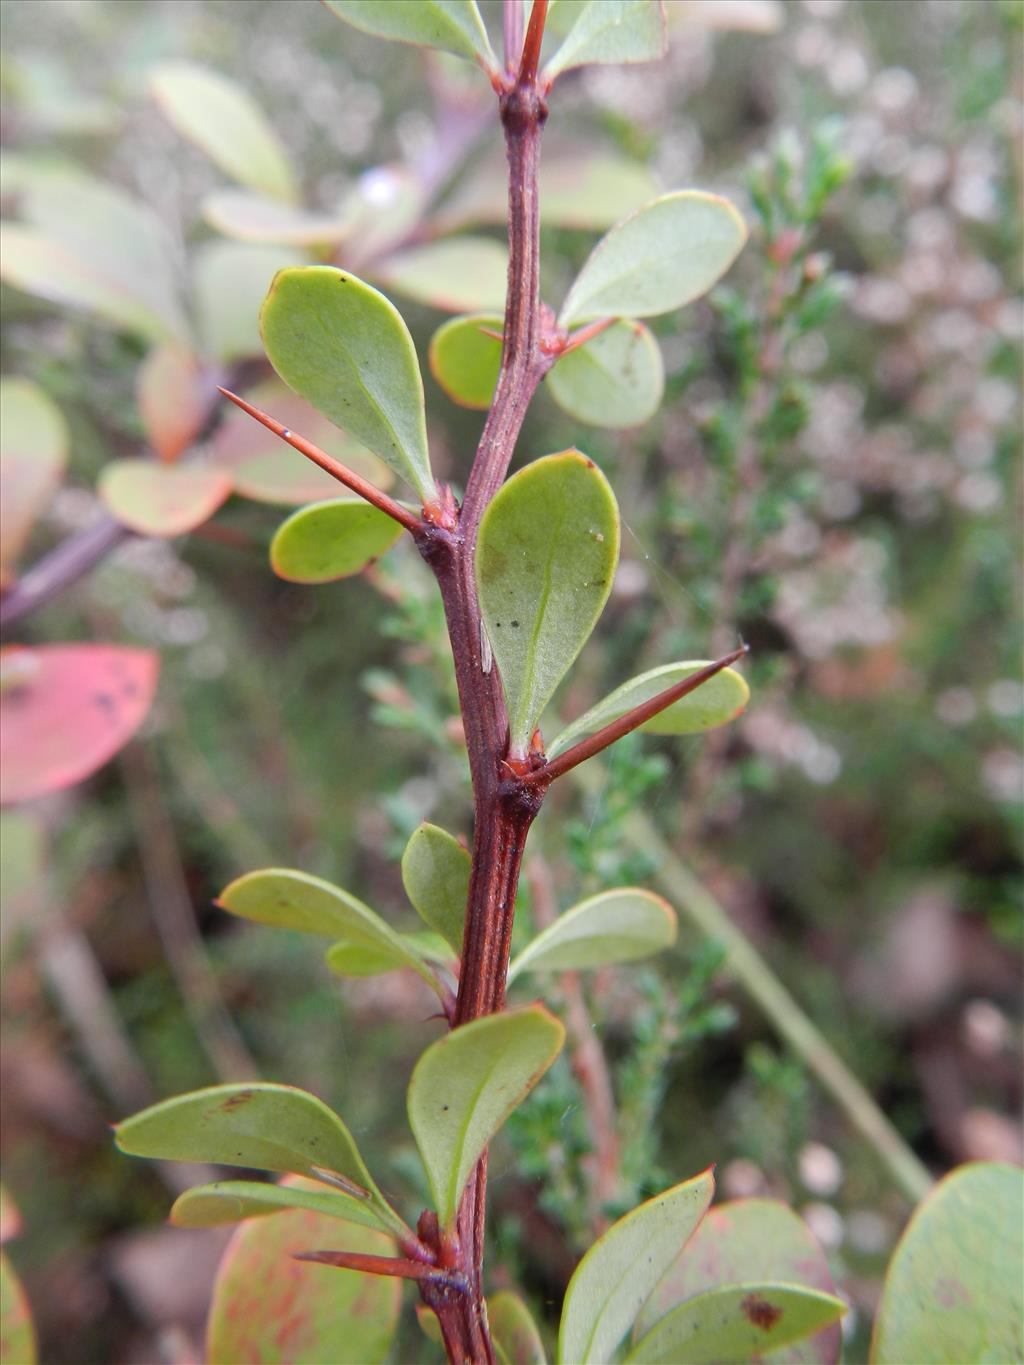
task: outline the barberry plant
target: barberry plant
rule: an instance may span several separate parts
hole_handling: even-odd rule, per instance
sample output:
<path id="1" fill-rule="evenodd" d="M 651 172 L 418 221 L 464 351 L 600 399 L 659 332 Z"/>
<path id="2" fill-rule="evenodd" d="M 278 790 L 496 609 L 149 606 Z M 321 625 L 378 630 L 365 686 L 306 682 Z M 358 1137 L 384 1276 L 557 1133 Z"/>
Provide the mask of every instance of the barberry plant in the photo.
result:
<path id="1" fill-rule="evenodd" d="M 473 796 L 472 847 L 435 825 L 420 825 L 401 857 L 404 888 L 426 928 L 401 934 L 352 893 L 299 870 L 268 868 L 235 879 L 218 900 L 228 914 L 328 938 L 327 965 L 344 978 L 411 970 L 434 992 L 448 1031 L 421 1054 L 408 1085 L 408 1119 L 422 1162 L 431 1204 L 411 1223 L 382 1192 L 344 1121 L 311 1093 L 280 1084 L 225 1084 L 162 1102 L 118 1124 L 116 1142 L 126 1154 L 274 1172 L 281 1183 L 228 1179 L 189 1190 L 173 1205 L 172 1221 L 193 1228 L 241 1221 L 217 1278 L 208 1337 L 210 1361 L 384 1361 L 393 1347 L 404 1279 L 415 1282 L 425 1337 L 440 1339 L 450 1362 L 544 1362 L 543 1332 L 516 1291 L 484 1291 L 488 1144 L 560 1054 L 566 1028 L 544 1005 L 505 1000 L 536 978 L 634 961 L 671 945 L 676 930 L 673 908 L 642 887 L 620 886 L 583 899 L 510 956 L 523 847 L 554 782 L 636 730 L 693 735 L 727 724 L 748 702 L 741 646 L 714 660 L 672 660 L 626 682 L 551 738 L 542 731 L 551 700 L 594 630 L 616 574 L 620 520 L 614 492 L 594 460 L 575 448 L 541 456 L 508 475 L 529 405 L 541 381 L 573 417 L 611 427 L 636 425 L 656 411 L 663 387 L 659 347 L 641 319 L 675 311 L 707 292 L 728 271 L 747 237 L 740 213 L 717 195 L 678 190 L 641 205 L 600 239 L 556 311 L 540 299 L 540 152 L 549 99 L 562 74 L 583 64 L 656 60 L 665 43 L 660 0 L 503 0 L 502 57 L 496 56 L 475 0 L 324 0 L 340 19 L 378 36 L 442 50 L 479 67 L 494 89 L 508 156 L 508 261 L 505 312 L 475 311 L 444 324 L 430 346 L 433 373 L 455 401 L 488 413 L 462 493 L 433 475 L 419 362 L 407 326 L 391 301 L 346 265 L 289 265 L 276 274 L 260 314 L 265 353 L 285 384 L 413 490 L 414 501 L 395 498 L 369 464 L 343 463 L 289 424 L 223 387 L 224 396 L 346 488 L 345 495 L 300 508 L 276 533 L 270 559 L 281 577 L 312 584 L 362 572 L 407 534 L 436 578 L 447 628 Z M 784 1206 L 766 1201 L 711 1209 L 714 1175 L 706 1170 L 638 1205 L 595 1240 L 569 1281 L 557 1331 L 560 1363 L 752 1360 L 799 1345 L 822 1363 L 839 1360 L 844 1305 L 805 1226 Z M 955 1243 L 973 1199 L 1009 1209 L 1019 1180 L 1007 1166 L 962 1171 L 935 1194 L 898 1253 L 875 1339 L 877 1361 L 955 1357 L 927 1355 L 929 1315 L 914 1311 L 917 1289 L 946 1273 L 935 1247 Z M 994 1359 L 1013 1330 L 1012 1314 L 970 1315 L 944 1299 L 968 1359 Z M 275 221 L 297 240 L 326 241 L 324 224 L 295 207 L 295 186 L 275 163 L 262 166 L 253 188 L 285 202 Z M 160 95 L 187 125 L 191 100 L 214 98 L 182 70 L 165 73 Z M 151 492 L 117 471 L 107 480 L 108 505 L 123 515 Z M 252 226 L 252 202 L 222 199 L 222 221 Z M 389 266 L 409 293 L 423 258 Z M 994 1254 L 977 1251 L 969 1274 L 981 1285 Z M 544 46 L 549 10 L 558 26 Z"/>

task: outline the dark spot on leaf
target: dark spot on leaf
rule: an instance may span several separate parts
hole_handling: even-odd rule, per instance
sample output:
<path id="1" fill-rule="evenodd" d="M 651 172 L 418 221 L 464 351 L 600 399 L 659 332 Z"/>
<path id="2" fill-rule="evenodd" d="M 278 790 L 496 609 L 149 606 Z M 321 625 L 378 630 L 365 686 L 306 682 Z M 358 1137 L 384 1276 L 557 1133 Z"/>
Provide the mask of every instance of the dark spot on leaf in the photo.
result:
<path id="1" fill-rule="evenodd" d="M 518 628 L 520 624 L 518 620 L 512 620 L 510 624 L 512 628 Z"/>
<path id="2" fill-rule="evenodd" d="M 449 1109 L 449 1105 L 446 1104 L 442 1106 L 442 1112 L 447 1112 Z"/>
<path id="3" fill-rule="evenodd" d="M 740 1304 L 741 1310 L 750 1322 L 755 1326 L 766 1332 L 771 1330 L 783 1315 L 783 1310 L 755 1294 L 750 1294 Z"/>
<path id="4" fill-rule="evenodd" d="M 246 1103 L 254 1097 L 255 1092 L 251 1089 L 245 1089 L 227 1098 L 219 1107 L 223 1111 L 229 1112 Z"/>
<path id="5" fill-rule="evenodd" d="M 94 693 L 94 700 L 98 707 L 109 714 L 117 710 L 117 706 L 116 698 L 110 694 L 105 692 Z"/>

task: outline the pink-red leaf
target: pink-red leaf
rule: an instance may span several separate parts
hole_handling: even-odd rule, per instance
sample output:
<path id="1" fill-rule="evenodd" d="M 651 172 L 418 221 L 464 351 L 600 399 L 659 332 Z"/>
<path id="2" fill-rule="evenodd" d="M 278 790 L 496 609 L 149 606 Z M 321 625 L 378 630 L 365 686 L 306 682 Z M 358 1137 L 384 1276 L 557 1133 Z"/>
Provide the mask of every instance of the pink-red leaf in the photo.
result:
<path id="1" fill-rule="evenodd" d="M 171 462 L 192 443 L 203 425 L 207 403 L 207 394 L 213 387 L 203 383 L 203 377 L 195 357 L 183 347 L 170 343 L 152 350 L 140 368 L 136 378 L 136 398 L 150 444 L 161 460 Z"/>
<path id="2" fill-rule="evenodd" d="M 0 803 L 9 804 L 29 800 L 80 782 L 108 761 L 135 733 L 148 712 L 155 692 L 159 661 L 151 651 L 110 645 L 73 645 L 13 646 L 0 651 Z"/>

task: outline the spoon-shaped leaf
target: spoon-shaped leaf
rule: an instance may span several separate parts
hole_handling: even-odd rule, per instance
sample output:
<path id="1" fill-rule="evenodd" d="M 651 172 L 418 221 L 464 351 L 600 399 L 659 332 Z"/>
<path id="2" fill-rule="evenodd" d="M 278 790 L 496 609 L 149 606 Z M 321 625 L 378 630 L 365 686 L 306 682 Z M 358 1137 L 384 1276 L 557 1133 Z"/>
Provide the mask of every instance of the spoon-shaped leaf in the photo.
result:
<path id="1" fill-rule="evenodd" d="M 954 1360 L 969 1365 L 1000 1361 L 1022 1361 L 1020 1324 L 1024 1318 L 1024 1245 L 1022 1238 L 1022 1209 L 1024 1205 L 1024 1171 L 1010 1164 L 977 1162 L 964 1165 L 945 1178 L 919 1206 L 897 1246 L 890 1263 L 875 1324 L 870 1357 L 873 1365 L 937 1365 Z"/>
<path id="2" fill-rule="evenodd" d="M 296 1259 L 298 1254 L 331 1246 L 356 1253 L 387 1256 L 395 1254 L 395 1241 L 377 1231 L 349 1224 L 305 1208 L 296 1208 L 240 1225 L 229 1242 L 217 1272 L 208 1322 L 205 1359 L 212 1365 L 251 1365 L 283 1361 L 293 1365 L 357 1362 L 361 1365 L 381 1365 L 390 1355 L 401 1306 L 401 1283 L 398 1279 L 306 1263 Z"/>
<path id="3" fill-rule="evenodd" d="M 266 1083 L 218 1085 L 160 1102 L 121 1122 L 114 1130 L 117 1148 L 130 1155 L 167 1160 L 218 1163 L 315 1177 L 318 1168 L 335 1173 L 368 1192 L 374 1205 L 391 1226 L 404 1227 L 385 1201 L 371 1177 L 345 1124 L 330 1108 L 312 1094 L 295 1087 Z"/>
<path id="4" fill-rule="evenodd" d="M 754 1282 L 716 1288 L 695 1296 L 672 1311 L 641 1339 L 626 1358 L 626 1365 L 672 1365 L 684 1359 L 689 1365 L 712 1365 L 725 1360 L 739 1365 L 762 1361 L 766 1354 L 797 1343 L 839 1320 L 847 1310 L 844 1302 L 832 1295 L 797 1285 Z"/>
<path id="5" fill-rule="evenodd" d="M 670 946 L 676 940 L 677 924 L 675 912 L 660 896 L 638 888 L 619 888 L 596 895 L 576 905 L 543 930 L 512 962 L 508 975 L 509 984 L 523 971 L 550 972 L 594 968 L 638 959 Z"/>
<path id="6" fill-rule="evenodd" d="M 385 948 L 347 941 L 342 941 L 332 945 L 324 958 L 330 970 L 343 977 L 363 977 L 383 974 L 409 966 L 407 956 Z M 425 931 L 418 933 L 398 935 L 405 948 L 426 960 L 443 964 L 452 962 L 452 954 L 446 942 L 440 935 Z"/>
<path id="7" fill-rule="evenodd" d="M 150 85 L 156 101 L 177 131 L 207 154 L 216 165 L 239 184 L 287 203 L 296 201 L 297 189 L 289 159 L 270 121 L 244 88 L 221 74 L 189 61 L 174 61 L 158 65 L 151 74 Z"/>
<path id="8" fill-rule="evenodd" d="M 271 565 L 278 576 L 293 582 L 312 584 L 328 582 L 358 573 L 376 560 L 401 537 L 403 528 L 395 520 L 359 498 L 351 497 L 323 501 L 298 510 L 279 527 L 272 540 L 270 550 Z"/>
<path id="9" fill-rule="evenodd" d="M 564 1028 L 556 1018 L 538 1005 L 482 1018 L 457 1028 L 430 1046 L 415 1065 L 408 1092 L 408 1116 L 429 1180 L 439 1219 L 444 1227 L 452 1226 L 464 1186 L 480 1155 L 509 1115 L 552 1064 L 564 1041 Z"/>
<path id="10" fill-rule="evenodd" d="M 5 376 L 0 382 L 0 583 L 5 583 L 26 543 L 38 516 L 47 504 L 61 478 L 67 458 L 68 430 L 61 411 L 41 388 L 26 379 Z"/>
<path id="11" fill-rule="evenodd" d="M 471 867 L 470 854 L 455 838 L 436 825 L 424 822 L 413 832 L 403 853 L 401 868 L 403 884 L 410 901 L 427 924 L 445 938 L 457 955 L 461 953 Z"/>
<path id="12" fill-rule="evenodd" d="M 218 231 L 239 241 L 313 247 L 336 244 L 349 235 L 349 227 L 339 215 L 307 211 L 260 195 L 238 190 L 220 190 L 206 196 L 202 202 L 201 211 L 205 220 Z"/>
<path id="13" fill-rule="evenodd" d="M 748 234 L 742 217 L 725 198 L 698 191 L 681 191 L 664 195 L 630 215 L 605 235 L 593 250 L 570 289 L 558 320 L 565 328 L 600 317 L 640 317 L 658 315 L 680 307 L 708 291 L 734 262 Z"/>
<path id="14" fill-rule="evenodd" d="M 207 416 L 209 381 L 203 374 L 196 356 L 178 345 L 169 344 L 153 348 L 138 369 L 135 384 L 136 400 L 150 446 L 162 461 L 172 462 L 197 438 Z"/>
<path id="15" fill-rule="evenodd" d="M 394 1227 L 371 1202 L 338 1189 L 240 1180 L 226 1180 L 195 1187 L 180 1195 L 171 1209 L 169 1221 L 179 1227 L 211 1227 L 276 1213 L 289 1208 L 304 1208 L 332 1217 L 391 1232 Z"/>
<path id="16" fill-rule="evenodd" d="M 247 874 L 231 882 L 216 903 L 231 913 L 263 924 L 341 939 L 387 954 L 418 973 L 435 990 L 440 989 L 437 980 L 405 936 L 399 934 L 366 905 L 348 892 L 321 879 L 298 871 L 279 869 L 266 869 Z"/>
<path id="17" fill-rule="evenodd" d="M 585 64 L 616 64 L 656 60 L 664 54 L 666 40 L 664 12 L 660 0 L 591 0 L 583 8 L 560 46 L 545 67 L 544 78 L 551 79 L 567 69 Z"/>
<path id="18" fill-rule="evenodd" d="M 163 538 L 172 538 L 185 533 L 209 520 L 231 493 L 232 481 L 226 472 L 210 466 L 159 464 L 138 459 L 108 461 L 101 474 L 97 491 L 106 508 L 119 522 L 140 534 Z"/>
<path id="19" fill-rule="evenodd" d="M 502 332 L 503 320 L 495 315 L 473 314 L 451 319 L 435 332 L 429 347 L 429 365 L 435 379 L 453 401 L 464 407 L 483 410 L 490 406 L 499 373 L 503 343 L 495 336 L 487 333 Z"/>
<path id="20" fill-rule="evenodd" d="M 503 1290 L 487 1299 L 487 1311 L 489 1327 L 501 1365 L 546 1365 L 546 1358 L 538 1327 L 523 1300 L 517 1294 Z"/>
<path id="21" fill-rule="evenodd" d="M 695 734 L 727 723 L 744 709 L 749 699 L 749 688 L 742 675 L 727 667 L 698 688 L 640 726 L 642 731 L 670 735 Z M 709 661 L 698 660 L 662 665 L 628 680 L 575 720 L 547 746 L 548 755 L 553 757 L 586 735 L 602 727 L 693 673 L 707 666 Z"/>
<path id="22" fill-rule="evenodd" d="M 502 677 L 509 713 L 512 756 L 523 757 L 546 704 L 587 640 L 609 594 L 619 552 L 619 513 L 610 485 L 594 463 L 574 449 L 543 458 L 523 468 L 504 484 L 488 507 L 481 523 L 477 548 L 476 573 L 482 615 Z"/>
<path id="23" fill-rule="evenodd" d="M 417 490 L 425 504 L 437 497 L 428 457 L 422 380 L 412 339 L 400 314 L 384 295 L 348 273 L 325 265 L 281 270 L 274 280 L 261 312 L 261 328 L 267 354 L 279 375 L 293 390 L 380 457 Z"/>
<path id="24" fill-rule="evenodd" d="M 494 69 L 497 64 L 475 0 L 417 0 L 416 4 L 396 3 L 392 0 L 323 0 L 329 10 L 356 28 L 379 37 L 439 49 L 470 60 L 479 60 L 486 69 Z"/>
<path id="25" fill-rule="evenodd" d="M 714 1184 L 712 1173 L 707 1171 L 645 1202 L 614 1224 L 586 1253 L 572 1276 L 564 1298 L 557 1357 L 559 1365 L 609 1365 L 619 1344 L 629 1330 L 644 1302 L 698 1225 L 712 1199 Z"/>
<path id="26" fill-rule="evenodd" d="M 825 1254 L 802 1219 L 781 1201 L 762 1199 L 740 1199 L 711 1207 L 685 1248 L 661 1280 L 641 1311 L 633 1335 L 638 1340 L 680 1304 L 724 1284 L 738 1284 L 756 1280 L 797 1285 L 831 1294 L 835 1290 Z M 796 1365 L 838 1365 L 842 1348 L 842 1334 L 838 1324 L 831 1324 L 786 1353 L 786 1361 Z"/>
<path id="27" fill-rule="evenodd" d="M 552 396 L 562 409 L 577 420 L 612 429 L 628 428 L 648 421 L 660 406 L 664 385 L 664 368 L 660 350 L 652 333 L 640 322 L 621 320 L 601 332 L 590 341 L 560 357 L 549 376 L 548 385 Z"/>

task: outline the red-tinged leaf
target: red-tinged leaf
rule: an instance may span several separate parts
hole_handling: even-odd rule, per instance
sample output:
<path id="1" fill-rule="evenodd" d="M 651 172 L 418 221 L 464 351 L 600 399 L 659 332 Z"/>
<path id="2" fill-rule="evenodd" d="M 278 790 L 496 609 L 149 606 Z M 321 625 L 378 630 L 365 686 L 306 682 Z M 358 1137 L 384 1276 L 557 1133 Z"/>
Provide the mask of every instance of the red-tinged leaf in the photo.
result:
<path id="1" fill-rule="evenodd" d="M 394 1243 L 386 1234 L 298 1208 L 242 1224 L 229 1242 L 215 1282 L 207 1338 L 208 1365 L 345 1365 L 375 1365 L 386 1358 L 396 1327 L 401 1298 L 401 1281 L 294 1259 L 296 1255 L 332 1246 L 370 1255 L 394 1254 Z"/>
<path id="2" fill-rule="evenodd" d="M 152 350 L 139 369 L 136 380 L 136 398 L 150 444 L 162 461 L 172 462 L 194 440 L 203 425 L 211 386 L 205 383 L 196 358 L 184 348 L 169 344 Z"/>
<path id="3" fill-rule="evenodd" d="M 62 475 L 67 457 L 68 433 L 62 414 L 41 388 L 23 378 L 7 377 L 0 384 L 0 582 L 5 581 L 11 574 L 38 516 L 48 502 Z"/>
<path id="4" fill-rule="evenodd" d="M 337 498 L 341 490 L 339 483 L 241 410 L 225 405 L 227 410 L 211 447 L 218 466 L 233 473 L 235 493 L 256 501 L 287 506 L 300 506 L 327 498 Z M 387 490 L 394 482 L 394 475 L 384 463 L 278 381 L 271 381 L 245 393 L 248 400 L 377 486 Z"/>
<path id="5" fill-rule="evenodd" d="M 119 522 L 142 535 L 169 538 L 184 534 L 207 521 L 232 492 L 232 479 L 226 471 L 208 466 L 167 466 L 133 459 L 114 461 L 104 467 L 98 487 L 99 496 L 108 510 Z"/>
<path id="6" fill-rule="evenodd" d="M 73 645 L 13 646 L 0 651 L 0 804 L 25 801 L 67 787 L 89 776 L 111 758 L 132 737 L 147 714 L 155 692 L 159 662 L 152 652 L 117 645 Z"/>

